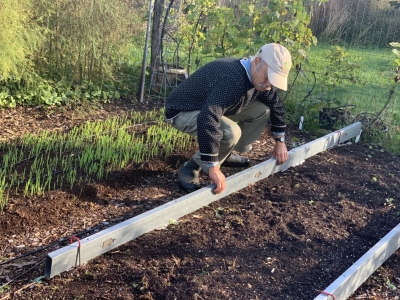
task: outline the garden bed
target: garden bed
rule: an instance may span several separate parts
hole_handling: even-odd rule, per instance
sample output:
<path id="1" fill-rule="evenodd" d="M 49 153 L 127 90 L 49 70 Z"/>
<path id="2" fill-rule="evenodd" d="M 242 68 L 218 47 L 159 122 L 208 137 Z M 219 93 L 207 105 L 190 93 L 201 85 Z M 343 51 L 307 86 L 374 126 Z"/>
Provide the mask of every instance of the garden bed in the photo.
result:
<path id="1" fill-rule="evenodd" d="M 37 267 L 3 288 L 0 298 L 23 299 L 280 299 L 313 299 L 395 226 L 400 222 L 400 158 L 387 153 L 376 146 L 359 143 L 340 146 L 307 159 L 304 164 L 276 174 L 150 233 L 144 235 L 91 261 L 86 265 L 57 276 L 50 280 L 43 280 L 44 264 Z M 35 197 L 12 196 L 5 211 L 0 213 L 0 256 L 4 262 L 0 267 L 0 285 L 21 274 L 44 259 L 47 253 L 67 244 L 71 235 L 81 232 L 83 237 L 187 194 L 176 185 L 176 173 L 179 166 L 191 156 L 192 151 L 178 152 L 140 164 L 130 164 L 120 171 L 111 173 L 106 180 L 92 182 L 72 190 L 66 187 Z M 1 111 L 0 127 L 3 140 L 18 136 L 26 130 L 34 132 L 47 128 L 58 128 L 61 132 L 87 120 L 102 119 L 135 110 L 147 110 L 148 107 L 119 102 L 105 105 L 92 110 L 48 111 L 41 109 Z M 397 299 L 400 295 L 400 255 L 399 250 L 354 294 L 351 299 Z M 270 158 L 273 142 L 266 130 L 248 155 L 254 165 Z M 287 147 L 294 148 L 313 139 L 295 128 L 289 128 Z M 8 260 L 49 245 L 46 249 L 13 261 Z M 231 175 L 240 170 L 223 168 L 225 175 Z M 204 186 L 209 183 L 207 177 L 202 175 Z"/>

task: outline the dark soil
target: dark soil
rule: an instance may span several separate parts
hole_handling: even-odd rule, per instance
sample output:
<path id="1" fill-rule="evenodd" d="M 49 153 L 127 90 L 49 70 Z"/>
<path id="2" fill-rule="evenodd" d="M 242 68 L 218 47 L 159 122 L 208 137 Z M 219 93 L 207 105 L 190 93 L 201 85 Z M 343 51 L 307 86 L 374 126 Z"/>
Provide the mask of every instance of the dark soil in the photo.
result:
<path id="1" fill-rule="evenodd" d="M 89 184 L 78 190 L 58 190 L 34 197 L 12 196 L 5 211 L 0 213 L 0 286 L 16 278 L 0 290 L 0 299 L 244 299 L 313 299 L 400 222 L 400 157 L 387 153 L 375 145 L 348 143 L 309 158 L 301 165 L 276 174 L 180 219 L 176 225 L 171 224 L 144 235 L 91 261 L 87 265 L 61 274 L 49 280 L 43 280 L 44 264 L 33 267 L 44 259 L 48 253 L 67 244 L 71 235 L 86 236 L 187 194 L 179 189 L 175 181 L 177 169 L 193 152 L 177 153 L 138 165 L 133 165 L 113 174 L 106 180 Z M 6 141 L 29 132 L 38 132 L 43 129 L 66 130 L 86 120 L 102 119 L 126 113 L 133 109 L 147 110 L 144 106 L 118 102 L 92 108 L 58 109 L 48 110 L 37 108 L 0 111 L 0 140 Z M 400 254 L 399 250 L 355 292 L 351 299 L 400 299 Z M 273 142 L 266 130 L 248 155 L 254 165 L 270 158 Z M 288 149 L 313 140 L 309 135 L 291 127 L 288 131 Z M 228 176 L 240 170 L 223 167 L 223 172 Z M 203 175 L 204 185 L 209 184 L 208 178 Z M 20 256 L 36 250 L 40 250 L 30 255 Z"/>

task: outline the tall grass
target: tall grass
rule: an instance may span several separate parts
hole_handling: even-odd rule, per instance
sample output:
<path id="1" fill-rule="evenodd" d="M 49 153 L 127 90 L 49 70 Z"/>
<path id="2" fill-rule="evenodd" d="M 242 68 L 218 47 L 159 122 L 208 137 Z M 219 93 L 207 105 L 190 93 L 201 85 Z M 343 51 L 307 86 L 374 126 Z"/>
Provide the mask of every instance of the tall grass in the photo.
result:
<path id="1" fill-rule="evenodd" d="M 42 37 L 42 29 L 34 22 L 31 10 L 33 6 L 31 0 L 2 0 L 0 4 L 0 77 L 0 83 L 15 79 L 25 78 L 25 80 L 30 77 L 28 73 L 32 71 L 33 64 L 32 55 L 37 48 L 41 45 Z"/>
<path id="2" fill-rule="evenodd" d="M 15 107 L 19 105 L 58 105 L 67 104 L 73 101 L 92 100 L 106 100 L 133 95 L 137 87 L 145 34 L 144 21 L 142 16 L 146 9 L 139 1 L 113 0 L 3 0 L 0 5 L 0 89 L 0 107 Z"/>
<path id="3" fill-rule="evenodd" d="M 46 41 L 39 54 L 44 59 L 37 62 L 37 67 L 42 75 L 48 76 L 54 80 L 64 80 L 77 83 L 90 82 L 101 83 L 106 79 L 113 78 L 113 68 L 116 62 L 120 61 L 126 45 L 133 39 L 131 29 L 138 15 L 128 1 L 120 0 L 107 1 L 103 0 L 76 0 L 72 2 L 68 0 L 51 1 L 47 0 L 36 0 L 37 4 L 35 11 L 38 15 L 43 15 L 41 25 L 48 30 Z"/>
<path id="4" fill-rule="evenodd" d="M 332 44 L 348 43 L 354 46 L 377 47 L 385 47 L 388 43 L 398 40 L 400 36 L 400 10 L 396 5 L 397 1 L 385 0 L 378 1 L 370 0 L 354 0 L 350 1 L 344 0 L 331 0 L 321 5 L 314 5 L 313 13 L 313 17 L 311 21 L 311 28 L 320 41 L 330 42 Z"/>

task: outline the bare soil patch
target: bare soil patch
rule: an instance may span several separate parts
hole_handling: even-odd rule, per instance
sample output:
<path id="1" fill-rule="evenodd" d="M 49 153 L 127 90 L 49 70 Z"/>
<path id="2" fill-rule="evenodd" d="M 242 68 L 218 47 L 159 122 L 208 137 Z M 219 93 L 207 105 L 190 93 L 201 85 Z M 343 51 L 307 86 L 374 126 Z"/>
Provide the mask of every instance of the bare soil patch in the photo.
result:
<path id="1" fill-rule="evenodd" d="M 86 236 L 187 194 L 176 185 L 176 173 L 180 165 L 191 157 L 193 152 L 174 153 L 166 158 L 162 157 L 115 172 L 105 180 L 70 190 L 58 190 L 34 197 L 13 197 L 5 211 L 0 213 L 0 286 L 17 276 L 21 275 L 0 292 L 1 299 L 313 299 L 400 222 L 400 157 L 387 153 L 377 146 L 359 143 L 342 145 L 314 156 L 301 165 L 276 174 L 180 219 L 177 225 L 169 225 L 140 237 L 91 261 L 87 265 L 61 274 L 50 280 L 40 278 L 44 273 L 44 264 L 27 271 L 44 259 L 47 253 L 68 244 L 70 235 Z M 71 110 L 63 109 L 23 108 L 14 110 L 0 111 L 0 140 L 4 141 L 31 132 L 38 132 L 43 129 L 66 130 L 85 121 L 121 115 L 133 109 L 146 111 L 150 107 L 129 103 L 117 102 L 95 107 Z M 350 299 L 400 299 L 400 254 L 399 250 L 364 283 Z M 266 130 L 248 154 L 254 165 L 270 158 L 273 142 Z M 312 140 L 312 136 L 291 127 L 288 132 L 288 149 Z M 241 169 L 223 168 L 228 177 Z M 207 177 L 203 176 L 204 186 L 209 183 Z"/>

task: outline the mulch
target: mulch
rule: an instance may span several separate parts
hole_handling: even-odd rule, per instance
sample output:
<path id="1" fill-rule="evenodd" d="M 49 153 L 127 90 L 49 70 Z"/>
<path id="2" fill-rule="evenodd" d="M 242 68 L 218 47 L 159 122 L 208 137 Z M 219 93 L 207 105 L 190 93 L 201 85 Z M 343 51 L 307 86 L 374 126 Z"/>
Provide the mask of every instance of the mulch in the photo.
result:
<path id="1" fill-rule="evenodd" d="M 195 149 L 178 152 L 114 172 L 105 180 L 86 183 L 71 190 L 67 188 L 50 191 L 40 196 L 13 195 L 4 211 L 0 213 L 0 286 L 19 275 L 26 273 L 0 290 L 0 299 L 312 299 L 328 286 L 400 222 L 400 158 L 384 151 L 378 146 L 361 142 L 342 145 L 316 155 L 306 160 L 303 164 L 273 175 L 160 228 L 139 237 L 90 261 L 84 266 L 64 272 L 48 280 L 43 278 L 44 264 L 27 271 L 44 259 L 49 252 L 68 244 L 71 235 L 87 236 L 187 194 L 176 185 L 177 170 L 182 163 L 189 159 Z M 119 101 L 102 105 L 67 108 L 22 108 L 0 111 L 0 139 L 4 142 L 27 133 L 37 133 L 45 129 L 65 131 L 86 121 L 121 116 L 133 110 L 144 111 L 154 107 Z M 400 299 L 400 253 L 398 249 L 349 299 Z M 271 158 L 273 141 L 266 130 L 247 155 L 254 165 Z M 287 148 L 294 148 L 315 138 L 291 126 L 288 131 Z M 232 175 L 242 169 L 222 168 L 226 176 Z M 210 184 L 207 176 L 202 174 L 203 185 Z"/>

